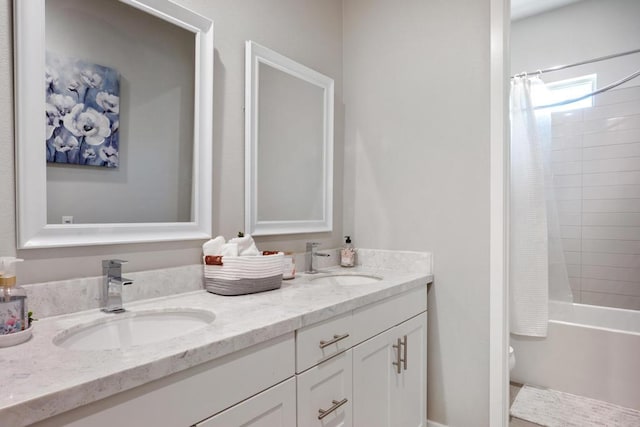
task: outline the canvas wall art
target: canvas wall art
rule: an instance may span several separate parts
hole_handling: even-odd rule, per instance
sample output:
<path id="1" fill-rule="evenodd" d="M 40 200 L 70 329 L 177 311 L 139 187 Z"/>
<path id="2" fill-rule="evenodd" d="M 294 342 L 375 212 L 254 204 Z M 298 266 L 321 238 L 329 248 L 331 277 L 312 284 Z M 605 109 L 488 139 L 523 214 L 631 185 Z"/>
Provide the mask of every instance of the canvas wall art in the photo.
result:
<path id="1" fill-rule="evenodd" d="M 112 168 L 119 167 L 119 73 L 115 69 L 85 61 L 81 59 L 66 58 L 47 51 L 45 75 L 46 95 L 46 156 L 47 162 L 62 164 L 97 166 Z"/>

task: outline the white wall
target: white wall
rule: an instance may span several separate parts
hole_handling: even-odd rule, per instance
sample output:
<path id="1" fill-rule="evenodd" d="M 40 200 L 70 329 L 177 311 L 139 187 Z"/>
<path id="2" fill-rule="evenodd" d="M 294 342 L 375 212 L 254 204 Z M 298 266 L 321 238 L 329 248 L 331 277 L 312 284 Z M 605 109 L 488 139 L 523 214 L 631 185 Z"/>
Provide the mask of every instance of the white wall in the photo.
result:
<path id="1" fill-rule="evenodd" d="M 552 114 L 552 167 L 566 262 L 575 302 L 640 310 L 640 203 L 640 81 L 639 77 L 620 88 L 594 97 L 594 107 Z M 512 71 L 530 70 L 579 61 L 638 48 L 640 37 L 640 2 L 633 0 L 586 0 L 567 7 L 515 22 L 512 28 Z M 640 53 L 600 62 L 542 75 L 543 80 L 547 82 L 596 73 L 599 88 L 640 69 Z"/>
<path id="2" fill-rule="evenodd" d="M 382 0 L 344 0 L 344 51 L 346 127 L 345 138 L 345 233 L 353 236 L 355 245 L 360 247 L 433 251 L 435 281 L 429 292 L 428 419 L 450 426 L 489 426 L 489 52 L 490 46 L 489 1 L 463 0 L 452 2 L 431 2 L 408 0 L 399 3 Z"/>
<path id="3" fill-rule="evenodd" d="M 334 218 L 334 232 L 291 236 L 275 236 L 257 239 L 260 248 L 303 252 L 307 240 L 320 241 L 323 247 L 338 247 L 342 236 L 342 157 L 343 109 L 339 103 L 342 98 L 342 2 L 338 0 L 247 0 L 240 2 L 233 0 L 208 1 L 204 0 L 181 0 L 177 2 L 214 20 L 215 55 L 213 131 L 214 135 L 213 232 L 231 237 L 244 227 L 244 40 L 251 39 L 335 79 L 336 83 L 336 113 L 335 134 L 336 154 Z M 101 271 L 100 260 L 110 258 L 119 258 L 129 260 L 124 272 L 200 263 L 202 241 L 179 241 L 160 244 L 138 244 L 80 248 L 20 250 L 17 255 L 27 260 L 19 266 L 19 279 L 21 283 L 29 283 L 99 275 Z M 0 92 L 0 176 L 0 255 L 16 255 L 14 210 L 15 206 L 13 140 L 12 30 L 11 19 L 12 13 L 11 0 L 0 0 Z"/>

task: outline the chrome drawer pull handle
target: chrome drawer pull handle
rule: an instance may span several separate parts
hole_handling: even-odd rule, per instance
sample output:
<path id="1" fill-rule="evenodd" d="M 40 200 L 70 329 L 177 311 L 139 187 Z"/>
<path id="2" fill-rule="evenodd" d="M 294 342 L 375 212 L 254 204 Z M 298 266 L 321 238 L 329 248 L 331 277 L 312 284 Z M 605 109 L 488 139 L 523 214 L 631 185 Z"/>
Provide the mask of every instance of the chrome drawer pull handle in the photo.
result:
<path id="1" fill-rule="evenodd" d="M 392 362 L 392 366 L 393 365 L 397 367 L 396 371 L 398 375 L 399 374 L 401 373 L 402 366 L 401 364 L 403 360 L 402 359 L 401 350 L 402 352 L 402 341 L 399 337 L 397 340 L 397 344 L 393 345 L 392 347 L 397 350 L 396 351 L 397 362 Z"/>
<path id="2" fill-rule="evenodd" d="M 333 406 L 327 410 L 319 409 L 319 413 L 318 418 L 320 420 L 327 416 L 329 414 L 333 412 L 348 402 L 348 398 L 344 398 L 344 399 L 340 401 L 332 400 L 332 402 Z"/>
<path id="3" fill-rule="evenodd" d="M 322 349 L 333 344 L 350 336 L 347 332 L 346 334 L 340 335 L 334 335 L 332 340 L 327 341 L 321 340 L 318 347 Z"/>
<path id="4" fill-rule="evenodd" d="M 407 359 L 408 349 L 407 351 L 408 346 L 408 342 L 407 335 L 404 335 L 403 342 L 404 349 L 403 354 L 404 371 L 405 370 L 407 370 Z"/>

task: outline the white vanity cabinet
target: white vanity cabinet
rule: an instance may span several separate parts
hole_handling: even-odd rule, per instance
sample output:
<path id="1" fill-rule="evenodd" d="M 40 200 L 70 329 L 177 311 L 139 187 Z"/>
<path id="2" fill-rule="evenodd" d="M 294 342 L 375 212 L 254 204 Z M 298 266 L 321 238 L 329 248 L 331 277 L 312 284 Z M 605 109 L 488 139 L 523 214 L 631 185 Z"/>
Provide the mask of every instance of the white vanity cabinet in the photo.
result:
<path id="1" fill-rule="evenodd" d="M 34 424 L 33 427 L 103 427 L 135 425 L 161 427 L 328 427 L 424 426 L 426 422 L 426 386 L 427 290 L 425 286 L 409 290 L 285 334 L 256 345 L 85 405 Z"/>
<path id="2" fill-rule="evenodd" d="M 319 427 L 328 425 L 343 427 L 373 427 L 380 426 L 399 427 L 413 427 L 424 426 L 426 422 L 426 356 L 427 340 L 426 287 L 412 290 L 325 321 L 298 330 L 296 334 L 297 427 Z"/>

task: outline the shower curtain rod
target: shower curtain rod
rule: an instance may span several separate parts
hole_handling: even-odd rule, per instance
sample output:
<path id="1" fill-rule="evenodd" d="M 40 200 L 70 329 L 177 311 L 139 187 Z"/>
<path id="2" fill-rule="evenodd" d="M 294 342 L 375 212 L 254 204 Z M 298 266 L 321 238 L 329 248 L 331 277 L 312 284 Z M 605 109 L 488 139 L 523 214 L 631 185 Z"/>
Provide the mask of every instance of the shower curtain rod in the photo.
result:
<path id="1" fill-rule="evenodd" d="M 546 69 L 520 73 L 515 75 L 511 76 L 512 79 L 516 77 L 522 77 L 526 75 L 544 74 L 545 73 L 562 70 L 568 68 L 588 64 L 605 60 L 619 57 L 637 53 L 640 53 L 640 49 L 634 49 L 634 50 L 603 56 L 579 62 L 571 64 L 565 65 L 556 66 Z"/>

